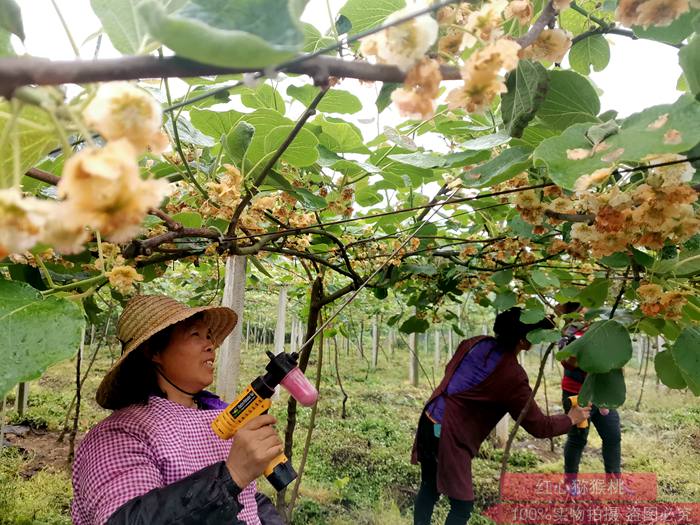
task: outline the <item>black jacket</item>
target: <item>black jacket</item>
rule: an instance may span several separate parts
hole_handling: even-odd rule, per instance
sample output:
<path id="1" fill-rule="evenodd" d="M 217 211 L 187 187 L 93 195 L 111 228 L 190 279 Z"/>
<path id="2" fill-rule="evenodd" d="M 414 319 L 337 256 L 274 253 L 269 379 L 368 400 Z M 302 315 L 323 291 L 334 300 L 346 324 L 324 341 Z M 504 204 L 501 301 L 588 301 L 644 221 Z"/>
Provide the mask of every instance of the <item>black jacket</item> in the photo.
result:
<path id="1" fill-rule="evenodd" d="M 246 525 L 236 517 L 242 508 L 237 498 L 242 490 L 234 483 L 224 462 L 219 462 L 167 486 L 155 489 L 141 496 L 134 498 L 123 505 L 109 518 L 106 525 L 164 525 L 168 524 L 187 525 Z M 258 515 L 263 525 L 284 525 L 284 522 L 269 499 L 261 493 L 257 493 Z"/>

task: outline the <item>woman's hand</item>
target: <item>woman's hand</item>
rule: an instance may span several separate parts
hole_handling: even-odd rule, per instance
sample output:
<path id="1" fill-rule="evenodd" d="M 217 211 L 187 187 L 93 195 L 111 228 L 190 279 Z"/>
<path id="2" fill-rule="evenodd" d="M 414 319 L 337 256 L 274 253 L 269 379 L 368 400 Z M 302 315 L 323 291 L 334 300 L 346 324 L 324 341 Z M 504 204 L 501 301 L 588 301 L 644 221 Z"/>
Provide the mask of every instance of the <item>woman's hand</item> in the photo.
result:
<path id="1" fill-rule="evenodd" d="M 242 489 L 262 474 L 269 463 L 276 457 L 283 452 L 283 446 L 273 426 L 276 420 L 273 416 L 266 414 L 254 418 L 240 429 L 235 435 L 226 464 L 234 482 Z"/>
<path id="2" fill-rule="evenodd" d="M 584 407 L 580 407 L 572 407 L 567 414 L 572 422 L 572 425 L 576 426 L 577 425 L 590 417 L 591 406 Z"/>

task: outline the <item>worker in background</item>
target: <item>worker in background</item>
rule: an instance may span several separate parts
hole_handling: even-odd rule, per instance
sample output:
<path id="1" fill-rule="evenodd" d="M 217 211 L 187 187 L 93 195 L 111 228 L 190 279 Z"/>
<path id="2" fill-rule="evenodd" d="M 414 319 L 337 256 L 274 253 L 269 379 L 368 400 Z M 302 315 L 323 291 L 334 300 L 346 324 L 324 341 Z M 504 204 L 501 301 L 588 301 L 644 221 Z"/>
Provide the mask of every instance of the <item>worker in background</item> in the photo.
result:
<path id="1" fill-rule="evenodd" d="M 531 349 L 531 343 L 526 339 L 529 332 L 541 328 L 548 329 L 553 327 L 552 322 L 546 319 L 534 324 L 521 322 L 522 309 L 512 308 L 497 315 L 493 328 L 495 336 L 479 336 L 461 342 L 446 368 L 444 377 L 429 399 L 420 416 L 412 454 L 412 464 L 421 463 L 421 484 L 415 501 L 414 525 L 430 525 L 434 506 L 441 494 L 448 496 L 451 508 L 444 525 L 465 525 L 472 513 L 474 497 L 472 482 L 471 463 L 483 441 L 507 412 L 516 420 L 532 394 L 526 372 L 517 360 L 517 353 Z M 521 422 L 524 429 L 537 438 L 546 438 L 564 434 L 589 417 L 589 408 L 570 407 L 568 414 L 546 416 L 533 401 Z"/>

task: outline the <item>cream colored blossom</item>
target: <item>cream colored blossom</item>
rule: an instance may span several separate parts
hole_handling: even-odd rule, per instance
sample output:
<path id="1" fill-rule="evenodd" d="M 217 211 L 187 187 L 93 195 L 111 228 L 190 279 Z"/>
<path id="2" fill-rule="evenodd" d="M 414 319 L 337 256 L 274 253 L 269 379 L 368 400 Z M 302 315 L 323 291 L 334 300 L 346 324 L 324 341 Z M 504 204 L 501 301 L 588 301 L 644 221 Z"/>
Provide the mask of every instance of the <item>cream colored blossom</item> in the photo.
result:
<path id="1" fill-rule="evenodd" d="M 130 266 L 116 266 L 111 271 L 106 273 L 106 274 L 109 279 L 110 285 L 123 295 L 130 295 L 135 292 L 134 283 L 136 282 L 143 281 L 143 276 L 137 272 L 135 268 Z"/>
<path id="2" fill-rule="evenodd" d="M 139 175 L 139 169 L 133 144 L 125 139 L 108 142 L 104 148 L 86 148 L 66 161 L 58 188 L 59 196 L 66 198 L 64 204 L 71 210 L 65 214 L 73 225 L 87 226 L 100 230 L 107 239 L 117 243 L 126 242 L 139 233 L 141 223 L 150 208 L 158 206 L 168 190 L 167 182 L 160 180 L 142 180 Z"/>
<path id="3" fill-rule="evenodd" d="M 661 27 L 670 25 L 676 19 L 684 13 L 689 11 L 690 7 L 688 0 L 620 0 L 615 14 L 616 19 L 624 25 L 629 27 L 637 25 L 646 28 L 650 26 L 657 26 Z"/>
<path id="4" fill-rule="evenodd" d="M 531 21 L 534 11 L 530 0 L 511 0 L 505 8 L 504 15 L 506 19 L 517 19 L 520 25 L 525 26 Z"/>
<path id="5" fill-rule="evenodd" d="M 501 27 L 503 20 L 502 15 L 507 6 L 507 0 L 493 0 L 490 2 L 485 2 L 479 10 L 470 13 L 467 19 L 465 26 L 466 31 L 463 42 L 466 47 L 470 48 L 479 40 L 485 42 L 491 42 L 504 35 Z"/>
<path id="6" fill-rule="evenodd" d="M 149 147 L 156 152 L 162 152 L 167 146 L 167 138 L 160 130 L 162 123 L 162 111 L 159 103 L 149 94 L 135 85 L 127 82 L 113 82 L 102 84 L 99 88 L 95 97 L 86 108 L 83 114 L 88 126 L 96 130 L 108 141 L 125 138 L 130 141 L 139 152 Z"/>
<path id="7" fill-rule="evenodd" d="M 14 188 L 0 190 L 0 259 L 12 253 L 20 253 L 31 249 L 42 237 L 45 225 L 49 219 L 49 215 L 54 208 L 55 203 L 38 199 L 33 197 L 23 197 L 21 192 Z"/>
<path id="8" fill-rule="evenodd" d="M 571 3 L 571 0 L 553 0 L 553 4 L 555 8 L 558 12 L 561 12 L 569 8 Z"/>
<path id="9" fill-rule="evenodd" d="M 611 175 L 611 168 L 603 168 L 597 170 L 591 174 L 579 177 L 576 182 L 574 188 L 577 193 L 581 193 L 587 191 L 591 187 L 599 184 L 605 181 Z"/>
<path id="10" fill-rule="evenodd" d="M 84 244 L 90 239 L 90 233 L 87 222 L 86 217 L 75 210 L 67 203 L 62 202 L 52 214 L 51 219 L 46 225 L 44 233 L 42 237 L 42 241 L 53 246 L 60 254 L 72 254 L 79 253 L 83 250 Z"/>
<path id="11" fill-rule="evenodd" d="M 525 58 L 537 60 L 545 60 L 551 62 L 557 63 L 561 62 L 571 46 L 572 36 L 569 32 L 562 29 L 557 28 L 555 29 L 546 29 L 542 31 L 535 42 L 521 51 L 521 58 Z"/>
<path id="12" fill-rule="evenodd" d="M 661 185 L 668 186 L 677 185 L 691 180 L 695 172 L 695 170 L 689 162 L 678 162 L 685 160 L 685 156 L 677 154 L 663 154 L 661 155 L 650 155 L 643 158 L 642 161 L 654 165 L 676 162 L 675 164 L 655 167 L 650 170 L 650 176 L 654 175 L 661 178 Z"/>
<path id="13" fill-rule="evenodd" d="M 365 56 L 376 56 L 378 62 L 395 65 L 400 69 L 405 72 L 415 65 L 426 53 L 437 39 L 438 33 L 438 22 L 427 14 L 412 19 L 402 24 L 388 28 L 376 34 L 369 36 L 362 40 L 359 52 Z M 405 17 L 417 9 L 413 6 L 409 6 L 387 17 L 386 23 Z"/>
<path id="14" fill-rule="evenodd" d="M 423 119 L 430 119 L 434 113 L 434 100 L 439 96 L 439 86 L 442 79 L 438 62 L 431 59 L 425 58 L 411 69 L 407 75 L 403 87 L 393 91 L 391 97 L 402 116 L 417 116 Z"/>
<path id="15" fill-rule="evenodd" d="M 519 44 L 509 39 L 501 39 L 473 53 L 461 69 L 461 76 L 465 81 L 464 86 L 451 91 L 446 98 L 448 105 L 451 109 L 463 108 L 472 113 L 482 112 L 489 107 L 494 98 L 507 90 L 501 72 L 503 70 L 509 71 L 517 67 Z"/>

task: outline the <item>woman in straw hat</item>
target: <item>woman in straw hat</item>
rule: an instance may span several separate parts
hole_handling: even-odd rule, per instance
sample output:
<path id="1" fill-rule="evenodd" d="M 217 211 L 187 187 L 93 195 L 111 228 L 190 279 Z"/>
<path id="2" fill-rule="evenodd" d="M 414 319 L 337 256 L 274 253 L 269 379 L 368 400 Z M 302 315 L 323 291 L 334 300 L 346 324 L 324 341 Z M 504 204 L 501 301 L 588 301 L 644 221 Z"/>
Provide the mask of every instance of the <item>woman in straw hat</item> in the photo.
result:
<path id="1" fill-rule="evenodd" d="M 72 517 L 75 525 L 160 524 L 172 523 L 189 524 L 280 525 L 284 523 L 268 498 L 257 492 L 255 480 L 264 470 L 267 464 L 283 450 L 273 426 L 275 420 L 270 414 L 257 417 L 239 431 L 234 440 L 224 441 L 215 435 L 209 424 L 227 404 L 204 389 L 212 383 L 216 348 L 232 330 L 237 321 L 237 313 L 226 307 L 206 307 L 190 308 L 167 296 L 136 296 L 127 304 L 118 322 L 117 335 L 122 344 L 122 356 L 101 382 L 97 394 L 98 405 L 115 411 L 86 435 L 77 451 L 73 468 L 73 490 Z"/>

